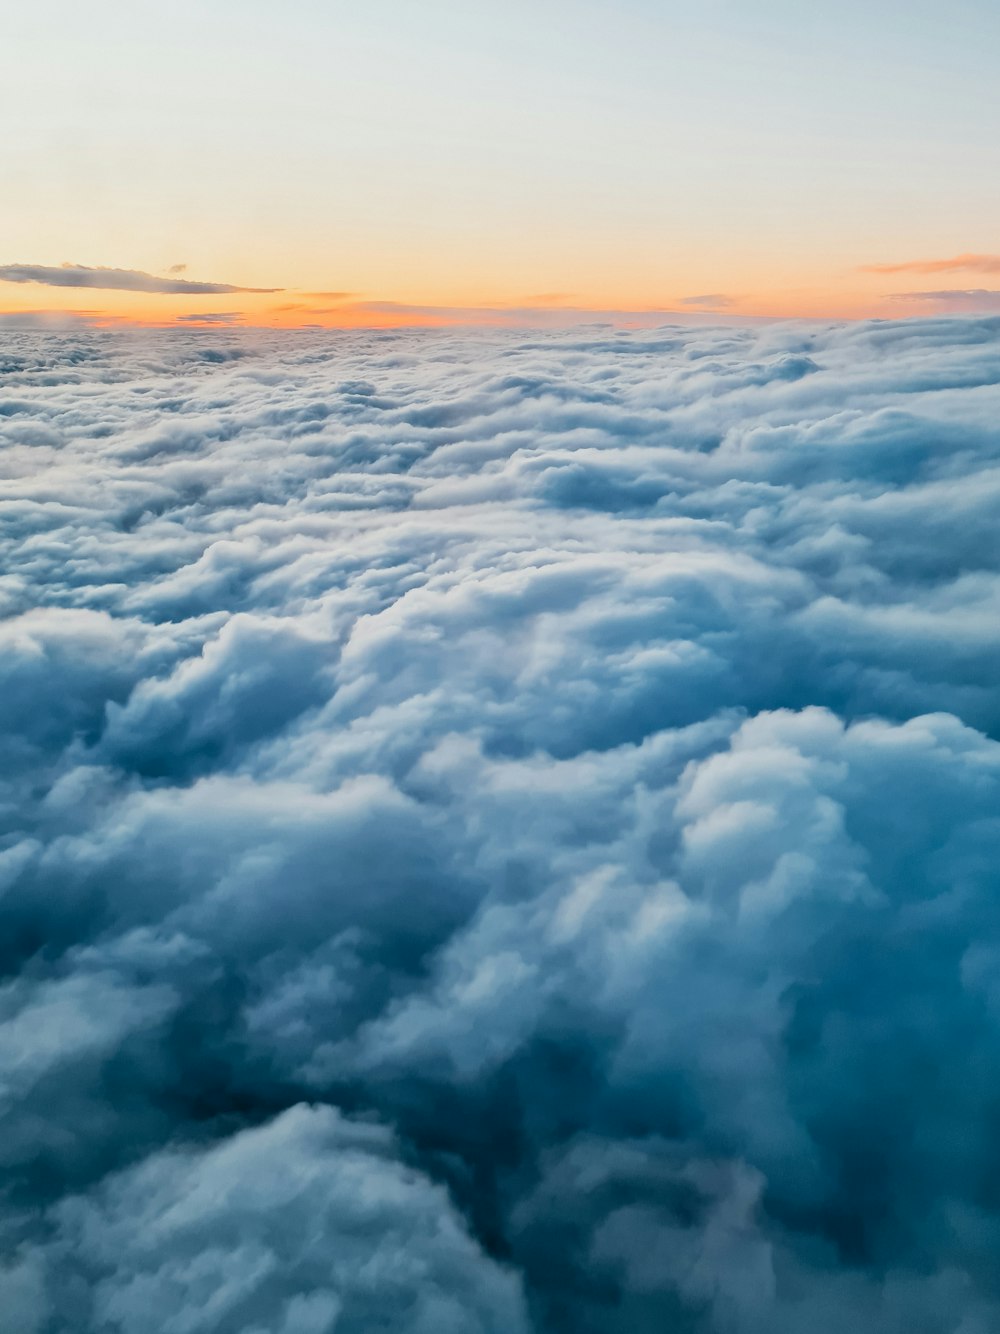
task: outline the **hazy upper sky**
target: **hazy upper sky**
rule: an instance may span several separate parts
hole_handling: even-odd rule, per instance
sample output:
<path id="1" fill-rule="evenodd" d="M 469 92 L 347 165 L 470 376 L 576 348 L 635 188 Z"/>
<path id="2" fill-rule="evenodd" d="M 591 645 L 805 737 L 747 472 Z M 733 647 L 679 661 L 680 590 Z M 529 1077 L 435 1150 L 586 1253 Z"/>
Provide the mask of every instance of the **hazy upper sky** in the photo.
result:
<path id="1" fill-rule="evenodd" d="M 179 0 L 169 6 L 144 0 L 36 0 L 6 13 L 0 62 L 0 182 L 0 311 L 90 310 L 170 321 L 183 314 L 284 322 L 348 322 L 442 317 L 526 306 L 561 309 L 846 315 L 1000 308 L 1000 6 L 993 0 L 816 0 L 618 0 L 508 0 L 475 4 L 456 0 L 283 0 Z M 91 267 L 133 271 L 131 277 L 85 273 Z"/>

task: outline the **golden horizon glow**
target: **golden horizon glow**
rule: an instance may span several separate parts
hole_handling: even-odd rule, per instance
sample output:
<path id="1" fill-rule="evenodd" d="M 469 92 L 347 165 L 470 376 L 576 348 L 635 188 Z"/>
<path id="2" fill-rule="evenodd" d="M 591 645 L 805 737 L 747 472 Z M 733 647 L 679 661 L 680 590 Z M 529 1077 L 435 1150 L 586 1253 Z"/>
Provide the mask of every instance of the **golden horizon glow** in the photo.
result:
<path id="1" fill-rule="evenodd" d="M 508 278 L 506 292 L 495 283 L 450 283 L 441 291 L 421 282 L 389 293 L 347 283 L 335 288 L 314 284 L 307 289 L 285 286 L 273 272 L 203 272 L 183 263 L 127 276 L 151 283 L 235 286 L 235 291 L 179 293 L 124 290 L 101 286 L 107 266 L 83 266 L 89 286 L 60 286 L 65 265 L 32 266 L 48 273 L 48 281 L 4 281 L 0 265 L 0 316 L 67 316 L 102 324 L 128 323 L 147 327 L 208 326 L 383 328 L 416 326 L 570 324 L 599 318 L 628 326 L 673 318 L 722 322 L 746 319 L 830 319 L 903 318 L 932 313 L 956 314 L 1000 308 L 1000 294 L 985 286 L 1000 267 L 1000 255 L 981 253 L 942 258 L 905 258 L 855 265 L 822 275 L 794 274 L 800 280 L 792 286 L 789 271 L 773 260 L 747 271 L 753 281 L 739 285 L 734 264 L 712 266 L 710 256 L 658 281 L 653 294 L 635 279 L 620 286 L 594 282 L 584 291 L 551 285 L 529 292 Z M 921 277 L 957 272 L 970 286 L 920 294 Z M 891 291 L 902 286 L 916 287 L 916 291 Z"/>
<path id="2" fill-rule="evenodd" d="M 547 293 L 505 297 L 478 294 L 459 299 L 421 293 L 401 295 L 281 291 L 273 294 L 167 295 L 88 288 L 64 288 L 35 284 L 0 284 L 0 316 L 83 320 L 96 326 L 126 324 L 147 327 L 378 328 L 477 325 L 568 325 L 600 319 L 626 326 L 681 320 L 722 323 L 761 319 L 847 320 L 908 318 L 930 314 L 958 314 L 989 311 L 991 294 L 1000 314 L 1000 293 L 973 286 L 948 295 L 886 294 L 883 274 L 881 280 L 874 284 L 858 283 L 742 293 L 682 292 L 651 301 L 630 300 L 629 292 L 616 300 L 603 294 Z M 927 263 L 926 273 L 940 271 L 935 260 L 898 264 L 900 272 Z"/>

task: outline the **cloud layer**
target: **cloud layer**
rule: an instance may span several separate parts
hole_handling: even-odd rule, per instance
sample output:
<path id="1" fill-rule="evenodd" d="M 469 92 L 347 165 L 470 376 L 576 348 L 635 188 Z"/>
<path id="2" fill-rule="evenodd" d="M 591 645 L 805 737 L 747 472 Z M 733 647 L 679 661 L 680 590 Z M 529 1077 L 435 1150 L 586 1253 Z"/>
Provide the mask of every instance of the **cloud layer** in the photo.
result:
<path id="1" fill-rule="evenodd" d="M 985 318 L 860 325 L 514 333 L 5 332 L 0 343 L 2 574 L 0 578 L 0 1037 L 2 1310 L 18 1332 L 449 1334 L 986 1334 L 1000 1325 L 995 1109 L 1000 1095 L 1000 928 L 995 889 L 1000 840 L 999 321 Z"/>

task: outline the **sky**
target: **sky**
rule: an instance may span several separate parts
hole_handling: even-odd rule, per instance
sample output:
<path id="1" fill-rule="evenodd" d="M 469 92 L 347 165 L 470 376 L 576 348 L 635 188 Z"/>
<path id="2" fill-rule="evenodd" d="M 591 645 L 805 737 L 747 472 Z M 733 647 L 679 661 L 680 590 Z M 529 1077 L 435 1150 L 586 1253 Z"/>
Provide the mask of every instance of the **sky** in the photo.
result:
<path id="1" fill-rule="evenodd" d="M 791 316 L 854 317 L 990 311 L 1000 303 L 1000 82 L 996 78 L 1000 9 L 987 1 L 800 4 L 790 0 L 594 3 L 590 0 L 511 0 L 493 3 L 216 0 L 214 4 L 41 0 L 8 12 L 0 64 L 0 108 L 9 131 L 0 147 L 0 313 L 65 312 L 170 324 L 180 316 L 275 324 L 570 320 L 597 312 L 640 321 L 665 310 L 697 317 Z M 149 274 L 146 290 L 123 289 L 113 275 L 93 273 L 67 287 L 62 266 Z M 175 286 L 185 282 L 268 291 L 193 291 Z M 157 280 L 174 280 L 173 291 L 147 290 Z"/>

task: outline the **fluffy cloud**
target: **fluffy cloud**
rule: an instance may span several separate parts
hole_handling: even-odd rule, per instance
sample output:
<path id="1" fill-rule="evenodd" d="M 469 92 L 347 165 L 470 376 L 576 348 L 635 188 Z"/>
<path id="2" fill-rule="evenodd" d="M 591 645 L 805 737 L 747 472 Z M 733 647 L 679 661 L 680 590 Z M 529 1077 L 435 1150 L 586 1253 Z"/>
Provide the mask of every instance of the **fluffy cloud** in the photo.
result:
<path id="1" fill-rule="evenodd" d="M 0 353 L 1 510 L 0 1103 L 4 1110 L 1 1297 L 11 1328 L 41 1334 L 80 1330 L 635 1332 L 984 1334 L 1000 1321 L 993 1114 L 1000 1088 L 1000 923 L 993 903 L 1000 833 L 1000 712 L 995 687 L 1000 601 L 997 321 L 966 319 L 866 325 L 525 333 L 7 332 Z"/>

